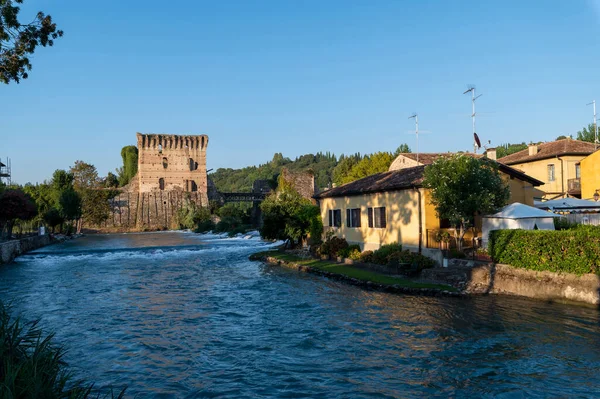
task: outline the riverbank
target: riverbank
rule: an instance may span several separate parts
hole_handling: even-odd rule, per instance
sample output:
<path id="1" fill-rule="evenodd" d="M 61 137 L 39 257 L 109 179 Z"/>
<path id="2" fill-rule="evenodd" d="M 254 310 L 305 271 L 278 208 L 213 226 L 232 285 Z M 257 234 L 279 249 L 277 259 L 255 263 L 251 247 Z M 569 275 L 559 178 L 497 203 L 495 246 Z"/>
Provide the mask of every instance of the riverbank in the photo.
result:
<path id="1" fill-rule="evenodd" d="M 552 302 L 600 306 L 600 279 L 597 275 L 589 274 L 580 276 L 566 273 L 540 272 L 521 269 L 507 265 L 488 263 L 471 264 L 467 265 L 460 261 L 453 263 L 447 268 L 424 269 L 418 279 L 405 278 L 381 273 L 376 270 L 334 261 L 305 258 L 279 250 L 259 252 L 250 256 L 250 260 L 257 260 L 331 278 L 367 288 L 390 292 L 421 295 L 444 296 L 466 296 L 492 294 L 518 296 Z"/>
<path id="2" fill-rule="evenodd" d="M 258 252 L 250 256 L 250 260 L 254 260 L 295 269 L 301 271 L 334 279 L 365 288 L 395 293 L 435 296 L 462 296 L 463 294 L 450 285 L 422 282 L 392 275 L 388 275 L 352 265 L 325 260 L 319 260 L 311 258 L 304 258 L 278 250 Z"/>
<path id="3" fill-rule="evenodd" d="M 82 235 L 73 235 L 69 236 L 59 235 L 53 235 L 47 234 L 45 235 L 28 237 L 4 242 L 0 243 L 0 264 L 10 263 L 17 257 L 31 251 L 56 243 L 81 236 Z"/>

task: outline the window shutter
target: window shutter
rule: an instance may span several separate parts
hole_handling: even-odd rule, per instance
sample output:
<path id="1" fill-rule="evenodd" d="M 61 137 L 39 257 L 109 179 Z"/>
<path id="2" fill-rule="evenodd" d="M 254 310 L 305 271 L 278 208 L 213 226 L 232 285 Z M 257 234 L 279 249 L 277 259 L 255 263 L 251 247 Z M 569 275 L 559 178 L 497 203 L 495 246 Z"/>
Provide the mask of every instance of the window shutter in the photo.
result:
<path id="1" fill-rule="evenodd" d="M 329 225 L 330 227 L 334 226 L 333 219 L 333 210 L 329 210 L 328 212 L 329 220 Z"/>
<path id="2" fill-rule="evenodd" d="M 368 213 L 368 226 L 369 228 L 373 228 L 373 208 L 370 207 L 367 209 Z"/>
<path id="3" fill-rule="evenodd" d="M 347 227 L 351 227 L 351 211 L 352 210 L 348 209 L 346 211 L 346 221 Z"/>
<path id="4" fill-rule="evenodd" d="M 361 227 L 361 210 L 360 208 L 356 208 L 355 211 L 354 220 L 355 218 L 355 226 L 357 227 Z"/>
<path id="5" fill-rule="evenodd" d="M 386 209 L 385 207 L 381 207 L 380 210 L 380 224 L 382 228 L 386 228 Z"/>

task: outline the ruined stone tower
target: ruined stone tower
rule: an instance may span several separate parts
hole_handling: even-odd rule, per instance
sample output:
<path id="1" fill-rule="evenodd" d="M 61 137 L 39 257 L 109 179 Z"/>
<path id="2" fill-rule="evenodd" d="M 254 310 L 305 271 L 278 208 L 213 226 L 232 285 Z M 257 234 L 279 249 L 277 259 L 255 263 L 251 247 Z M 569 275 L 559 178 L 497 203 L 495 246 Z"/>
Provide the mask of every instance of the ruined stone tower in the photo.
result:
<path id="1" fill-rule="evenodd" d="M 162 191 L 178 191 L 198 193 L 208 202 L 207 192 L 206 151 L 208 144 L 208 136 L 204 135 L 185 136 L 181 135 L 153 134 L 145 134 L 137 133 L 138 161 L 138 175 L 139 193 Z"/>
<path id="2" fill-rule="evenodd" d="M 208 207 L 208 191 L 206 163 L 206 151 L 208 144 L 208 135 L 137 134 L 138 160 L 138 172 L 129 185 L 122 188 L 120 193 L 111 200 L 112 215 L 103 227 L 117 228 L 126 231 L 178 228 L 176 215 L 178 210 L 192 202 L 199 206 Z"/>

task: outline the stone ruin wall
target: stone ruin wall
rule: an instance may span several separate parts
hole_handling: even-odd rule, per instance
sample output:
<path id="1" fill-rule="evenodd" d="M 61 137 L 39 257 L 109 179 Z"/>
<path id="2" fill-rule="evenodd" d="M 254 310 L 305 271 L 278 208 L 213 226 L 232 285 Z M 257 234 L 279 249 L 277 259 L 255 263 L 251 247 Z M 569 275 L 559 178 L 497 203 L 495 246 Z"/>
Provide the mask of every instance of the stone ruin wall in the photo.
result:
<path id="1" fill-rule="evenodd" d="M 292 185 L 299 193 L 303 197 L 310 200 L 316 205 L 316 201 L 313 197 L 315 195 L 316 191 L 314 173 L 310 171 L 300 172 L 290 172 L 287 168 L 283 168 L 281 173 L 284 180 Z"/>
<path id="2" fill-rule="evenodd" d="M 137 133 L 139 192 L 166 191 L 183 191 L 192 192 L 207 193 L 206 152 L 208 144 L 208 136 L 204 135 L 194 136 L 188 136 L 153 134 L 143 134 Z"/>
<path id="3" fill-rule="evenodd" d="M 121 192 L 111 200 L 112 212 L 108 220 L 99 227 L 121 230 L 154 230 L 174 227 L 176 212 L 188 202 L 193 202 L 200 206 L 208 206 L 208 182 L 206 168 L 206 151 L 208 144 L 208 135 L 188 136 L 157 134 L 143 134 L 137 133 L 138 155 L 138 173 L 127 186 L 123 187 Z"/>

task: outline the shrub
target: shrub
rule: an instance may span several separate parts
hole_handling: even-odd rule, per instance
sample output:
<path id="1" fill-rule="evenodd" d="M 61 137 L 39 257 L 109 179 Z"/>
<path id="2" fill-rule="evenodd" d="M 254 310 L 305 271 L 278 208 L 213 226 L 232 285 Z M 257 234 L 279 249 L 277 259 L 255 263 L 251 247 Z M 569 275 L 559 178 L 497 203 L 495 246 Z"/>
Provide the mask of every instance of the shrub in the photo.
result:
<path id="1" fill-rule="evenodd" d="M 367 263 L 373 263 L 373 251 L 369 250 L 367 250 L 360 254 L 359 260 L 362 262 Z"/>
<path id="2" fill-rule="evenodd" d="M 352 244 L 347 247 L 340 250 L 337 255 L 338 256 L 345 258 L 350 258 L 357 260 L 360 255 L 360 246 L 357 244 Z M 355 258 L 352 258 L 352 256 L 355 256 Z"/>
<path id="3" fill-rule="evenodd" d="M 69 374 L 65 369 L 65 364 L 63 360 L 64 350 L 53 343 L 53 335 L 44 335 L 35 322 L 31 323 L 24 323 L 10 315 L 10 308 L 0 303 L 0 357 L 2 361 L 0 369 L 0 390 L 2 398 L 86 398 L 92 396 L 92 385 L 88 385 L 80 381 L 76 382 L 72 380 Z M 118 397 L 123 397 L 125 389 Z M 94 392 L 97 397 L 101 395 Z M 104 397 L 108 397 L 107 393 Z"/>
<path id="4" fill-rule="evenodd" d="M 576 228 L 581 225 L 576 222 L 572 222 L 567 219 L 568 218 L 562 217 L 560 218 L 554 218 L 554 226 L 556 230 L 567 230 L 571 229 Z"/>
<path id="5" fill-rule="evenodd" d="M 209 231 L 215 230 L 215 224 L 212 220 L 208 219 L 209 220 L 202 221 L 200 222 L 195 230 L 196 233 L 205 233 Z"/>
<path id="6" fill-rule="evenodd" d="M 565 272 L 579 274 L 600 273 L 600 227 L 592 226 L 580 226 L 575 229 L 554 231 L 548 230 L 500 230 L 490 232 L 488 251 L 494 261 L 516 267 L 539 271 Z"/>
<path id="7" fill-rule="evenodd" d="M 339 256 L 340 251 L 346 248 L 349 246 L 347 242 L 344 238 L 341 238 L 334 236 L 321 244 L 320 251 L 321 255 L 327 255 L 331 257 Z"/>
<path id="8" fill-rule="evenodd" d="M 402 245 L 397 243 L 387 244 L 383 245 L 377 250 L 373 253 L 373 263 L 385 265 L 389 263 L 391 255 L 402 251 Z"/>

